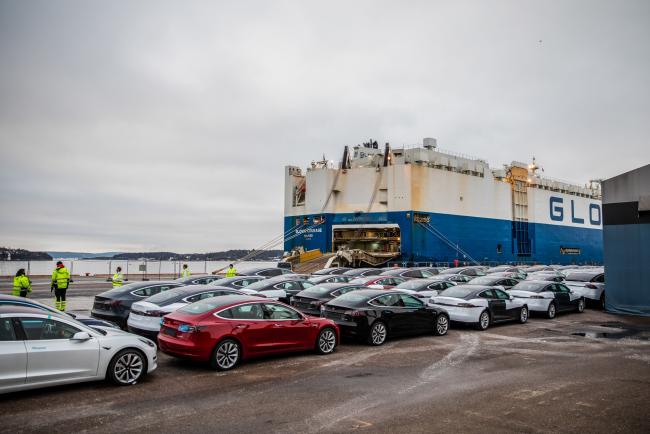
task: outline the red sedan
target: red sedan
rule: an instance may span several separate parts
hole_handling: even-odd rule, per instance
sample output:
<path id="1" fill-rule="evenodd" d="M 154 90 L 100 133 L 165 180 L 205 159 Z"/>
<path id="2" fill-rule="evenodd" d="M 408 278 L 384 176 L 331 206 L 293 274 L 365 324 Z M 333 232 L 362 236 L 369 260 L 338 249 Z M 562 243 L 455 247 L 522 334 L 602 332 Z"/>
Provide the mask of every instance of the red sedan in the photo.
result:
<path id="1" fill-rule="evenodd" d="M 320 354 L 329 354 L 334 351 L 339 341 L 339 328 L 332 320 L 321 318 L 307 317 L 298 311 L 282 303 L 251 296 L 229 295 L 205 299 L 186 306 L 164 317 L 158 339 L 159 346 L 162 351 L 173 356 L 188 358 L 200 361 L 208 361 L 213 368 L 219 370 L 233 369 L 242 359 L 280 353 L 313 350 Z"/>
<path id="2" fill-rule="evenodd" d="M 372 276 L 357 278 L 352 280 L 347 283 L 351 284 L 355 284 L 371 288 L 378 289 L 390 289 L 407 280 L 409 280 L 408 278 L 392 276 L 383 276 Z"/>

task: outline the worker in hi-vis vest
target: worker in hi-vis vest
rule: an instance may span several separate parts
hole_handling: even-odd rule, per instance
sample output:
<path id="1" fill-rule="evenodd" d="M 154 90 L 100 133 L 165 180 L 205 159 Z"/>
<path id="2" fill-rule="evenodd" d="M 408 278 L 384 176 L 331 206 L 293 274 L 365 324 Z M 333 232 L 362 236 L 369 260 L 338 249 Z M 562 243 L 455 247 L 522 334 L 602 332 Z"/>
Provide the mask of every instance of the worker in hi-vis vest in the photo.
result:
<path id="1" fill-rule="evenodd" d="M 230 264 L 229 267 L 226 272 L 226 277 L 234 277 L 237 275 L 237 271 L 234 267 L 233 264 Z"/>
<path id="2" fill-rule="evenodd" d="M 67 306 L 66 298 L 66 294 L 70 281 L 70 273 L 61 261 L 57 261 L 55 270 L 52 273 L 52 278 L 51 291 L 54 291 L 55 299 L 55 308 L 60 311 L 65 311 Z"/>
<path id="3" fill-rule="evenodd" d="M 118 266 L 115 273 L 112 278 L 112 284 L 113 288 L 121 287 L 122 286 L 124 281 L 124 277 L 122 273 L 121 274 L 122 269 Z"/>
<path id="4" fill-rule="evenodd" d="M 22 268 L 16 272 L 13 282 L 13 290 L 12 295 L 17 296 L 23 297 L 27 297 L 27 293 L 32 291 L 30 279 L 25 275 L 25 270 Z"/>
<path id="5" fill-rule="evenodd" d="M 186 278 L 191 276 L 191 273 L 189 269 L 187 264 L 183 264 L 182 268 L 181 277 Z"/>

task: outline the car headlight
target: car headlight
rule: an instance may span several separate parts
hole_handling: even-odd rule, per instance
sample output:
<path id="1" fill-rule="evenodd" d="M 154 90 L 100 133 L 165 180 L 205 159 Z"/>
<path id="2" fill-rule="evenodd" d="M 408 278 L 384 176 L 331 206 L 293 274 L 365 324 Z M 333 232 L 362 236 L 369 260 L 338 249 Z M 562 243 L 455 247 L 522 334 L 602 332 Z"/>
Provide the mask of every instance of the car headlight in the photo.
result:
<path id="1" fill-rule="evenodd" d="M 143 338 L 138 338 L 141 342 L 149 346 L 150 347 L 155 348 L 155 344 L 150 340 Z"/>

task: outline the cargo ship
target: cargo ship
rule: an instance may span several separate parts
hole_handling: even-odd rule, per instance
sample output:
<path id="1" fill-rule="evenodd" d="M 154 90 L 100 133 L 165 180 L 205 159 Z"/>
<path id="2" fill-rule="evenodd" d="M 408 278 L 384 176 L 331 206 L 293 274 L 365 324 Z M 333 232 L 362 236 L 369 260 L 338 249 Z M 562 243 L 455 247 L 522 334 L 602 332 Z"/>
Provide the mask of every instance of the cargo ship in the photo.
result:
<path id="1" fill-rule="evenodd" d="M 486 160 L 439 149 L 435 138 L 425 138 L 421 145 L 393 148 L 387 143 L 383 147 L 373 140 L 351 147 L 345 146 L 341 161 L 315 160 L 305 170 L 295 166 L 285 166 L 284 252 L 318 252 L 336 256 L 352 265 L 377 266 L 388 263 L 501 263 L 602 264 L 602 214 L 600 184 L 594 180 L 582 186 L 544 176 L 535 160 L 528 164 L 515 161 L 498 168 L 491 168 Z"/>

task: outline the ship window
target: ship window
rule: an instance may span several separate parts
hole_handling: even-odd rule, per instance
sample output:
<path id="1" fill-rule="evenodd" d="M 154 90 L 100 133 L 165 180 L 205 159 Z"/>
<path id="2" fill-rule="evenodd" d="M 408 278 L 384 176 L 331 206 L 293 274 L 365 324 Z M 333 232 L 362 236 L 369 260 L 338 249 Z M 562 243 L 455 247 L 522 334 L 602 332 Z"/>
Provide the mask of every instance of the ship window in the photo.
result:
<path id="1" fill-rule="evenodd" d="M 497 248 L 497 254 L 501 254 L 502 252 L 502 246 L 501 244 L 497 244 L 496 250 Z"/>

